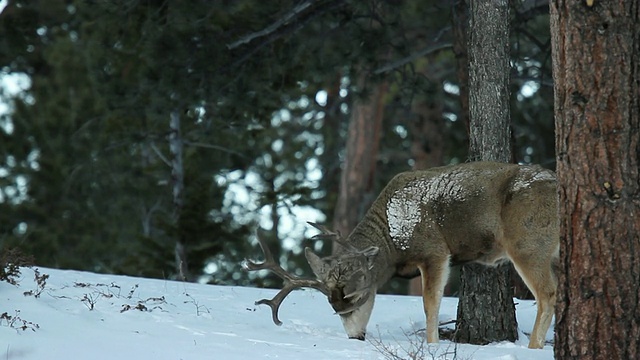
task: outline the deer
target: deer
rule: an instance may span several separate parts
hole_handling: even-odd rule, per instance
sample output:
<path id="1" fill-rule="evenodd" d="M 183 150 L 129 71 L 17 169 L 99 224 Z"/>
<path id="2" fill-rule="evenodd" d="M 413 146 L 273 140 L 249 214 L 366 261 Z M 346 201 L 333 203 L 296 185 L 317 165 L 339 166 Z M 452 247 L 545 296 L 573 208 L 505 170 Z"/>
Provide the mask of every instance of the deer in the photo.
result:
<path id="1" fill-rule="evenodd" d="M 558 199 L 555 173 L 536 165 L 522 165 L 492 162 L 471 162 L 397 174 L 385 187 L 347 238 L 318 224 L 309 223 L 322 232 L 311 239 L 335 240 L 337 249 L 332 256 L 320 257 L 309 248 L 305 248 L 305 257 L 316 279 L 303 279 L 288 273 L 275 261 L 264 241 L 257 237 L 266 259 L 261 263 L 245 260 L 244 266 L 248 271 L 269 269 L 284 280 L 283 287 L 273 299 L 262 299 L 255 303 L 271 306 L 273 323 L 282 325 L 278 317 L 279 306 L 292 290 L 304 287 L 316 289 L 324 294 L 335 313 L 339 315 L 344 329 L 350 339 L 364 340 L 377 289 L 394 276 L 409 277 L 421 275 L 423 304 L 426 320 L 426 343 L 439 343 L 438 314 L 451 266 L 471 262 L 492 266 L 510 260 L 536 300 L 537 313 L 528 348 L 542 348 L 553 317 L 556 296 L 559 241 Z"/>

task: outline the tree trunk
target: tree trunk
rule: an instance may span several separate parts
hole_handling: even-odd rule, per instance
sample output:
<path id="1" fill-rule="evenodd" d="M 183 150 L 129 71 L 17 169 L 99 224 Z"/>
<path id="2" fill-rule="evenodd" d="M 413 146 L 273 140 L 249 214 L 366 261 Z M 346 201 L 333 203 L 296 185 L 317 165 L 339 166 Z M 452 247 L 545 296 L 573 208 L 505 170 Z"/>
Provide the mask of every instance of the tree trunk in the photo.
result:
<path id="1" fill-rule="evenodd" d="M 560 359 L 640 359 L 640 175 L 640 6 L 638 1 L 581 1 L 551 0 L 551 24 L 556 126 L 556 143 L 560 224 L 560 258 L 555 331 L 555 358 Z"/>
<path id="2" fill-rule="evenodd" d="M 507 162 L 511 161 L 509 94 L 509 0 L 471 2 L 470 15 L 468 52 L 470 60 L 469 64 L 470 108 L 470 157 L 474 160 L 490 160 Z M 473 264 L 463 266 L 461 272 L 461 283 L 457 325 L 455 337 L 456 341 L 480 344 L 506 340 L 513 341 L 517 340 L 517 326 L 510 282 L 510 267 L 506 265 L 494 268 Z"/>
<path id="3" fill-rule="evenodd" d="M 443 117 L 443 107 L 441 89 L 436 85 L 432 92 L 430 91 L 424 100 L 415 101 L 412 105 L 412 112 L 416 119 L 411 122 L 411 132 L 412 140 L 411 153 L 414 161 L 413 170 L 422 170 L 437 166 L 441 166 L 443 162 L 445 149 L 445 142 L 444 137 L 445 125 Z"/>
<path id="4" fill-rule="evenodd" d="M 174 251 L 175 255 L 176 267 L 179 279 L 185 281 L 190 280 L 185 246 L 180 236 L 179 225 L 180 213 L 182 209 L 184 201 L 184 178 L 183 155 L 183 141 L 181 135 L 180 114 L 176 111 L 170 113 L 170 123 L 169 144 L 171 156 L 171 176 L 173 207 L 172 221 L 175 229 L 176 241 Z"/>
<path id="5" fill-rule="evenodd" d="M 379 147 L 383 115 L 383 98 L 387 91 L 387 83 L 376 84 L 368 103 L 355 102 L 352 107 L 352 113 L 347 136 L 345 160 L 340 182 L 340 191 L 334 215 L 334 230 L 339 232 L 346 237 L 355 227 L 374 199 L 373 195 L 376 164 Z"/>
<path id="6" fill-rule="evenodd" d="M 453 50 L 456 60 L 456 68 L 459 90 L 460 111 L 459 118 L 467 127 L 467 133 L 469 133 L 469 127 L 470 123 L 469 118 L 469 58 L 467 49 L 468 45 L 467 29 L 469 21 L 468 10 L 465 0 L 453 0 L 451 12 L 451 17 L 454 41 L 453 46 Z"/>

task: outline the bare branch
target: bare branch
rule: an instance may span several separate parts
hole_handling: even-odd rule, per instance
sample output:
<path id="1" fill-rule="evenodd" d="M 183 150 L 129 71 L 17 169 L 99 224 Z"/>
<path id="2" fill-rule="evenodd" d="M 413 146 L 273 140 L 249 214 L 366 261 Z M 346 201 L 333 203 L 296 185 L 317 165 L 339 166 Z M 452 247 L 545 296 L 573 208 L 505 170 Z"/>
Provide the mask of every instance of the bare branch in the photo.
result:
<path id="1" fill-rule="evenodd" d="M 245 155 L 233 150 L 220 146 L 216 145 L 197 142 L 193 142 L 184 140 L 182 144 L 189 146 L 206 148 L 216 150 L 222 151 L 230 154 L 238 156 L 244 158 L 248 158 Z"/>
<path id="2" fill-rule="evenodd" d="M 271 25 L 264 29 L 253 33 L 246 36 L 226 46 L 231 50 L 237 47 L 244 44 L 248 43 L 256 38 L 265 36 L 270 34 L 276 31 L 281 27 L 289 23 L 297 17 L 301 13 L 310 7 L 313 1 L 309 1 L 297 6 L 283 17 L 275 22 Z"/>
<path id="3" fill-rule="evenodd" d="M 386 65 L 382 67 L 375 70 L 373 74 L 379 74 L 384 73 L 405 65 L 414 61 L 415 60 L 430 54 L 443 50 L 452 48 L 453 44 L 449 42 L 439 43 L 433 44 L 416 53 Z"/>
<path id="4" fill-rule="evenodd" d="M 165 165 L 170 166 L 171 166 L 171 162 L 164 156 L 160 150 L 155 144 L 156 143 L 152 142 L 150 144 L 151 149 L 155 152 L 159 159 L 165 163 Z"/>
<path id="5" fill-rule="evenodd" d="M 260 30 L 258 36 L 254 36 L 255 33 L 247 36 L 244 38 L 252 38 L 247 41 L 240 40 L 228 45 L 228 49 L 234 49 L 239 47 L 240 45 L 245 44 L 256 38 L 265 38 L 262 42 L 257 44 L 231 64 L 225 67 L 224 70 L 227 71 L 243 63 L 259 51 L 264 47 L 285 35 L 297 31 L 307 23 L 313 19 L 325 13 L 341 6 L 345 5 L 345 0 L 331 0 L 329 1 L 315 1 L 313 7 L 307 8 L 307 11 L 299 11 L 296 17 L 289 21 L 283 22 L 274 28 L 270 29 L 273 25 L 267 28 L 273 31 Z"/>

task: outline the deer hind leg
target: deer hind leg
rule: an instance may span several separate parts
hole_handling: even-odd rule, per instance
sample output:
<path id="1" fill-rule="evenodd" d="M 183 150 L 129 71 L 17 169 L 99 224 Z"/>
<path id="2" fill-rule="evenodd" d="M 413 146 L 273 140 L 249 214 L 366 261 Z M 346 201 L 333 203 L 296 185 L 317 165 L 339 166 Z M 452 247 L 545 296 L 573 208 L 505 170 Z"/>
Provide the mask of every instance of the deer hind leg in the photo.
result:
<path id="1" fill-rule="evenodd" d="M 439 339 L 438 324 L 439 326 L 438 318 L 439 310 L 445 287 L 449 274 L 450 264 L 448 256 L 443 259 L 434 260 L 418 266 L 421 273 L 423 302 L 426 319 L 426 338 L 428 343 L 437 343 Z"/>
<path id="2" fill-rule="evenodd" d="M 552 265 L 555 259 L 551 258 L 540 259 L 534 256 L 528 258 L 512 259 L 515 267 L 519 274 L 533 294 L 537 303 L 537 313 L 533 329 L 530 338 L 528 347 L 534 349 L 540 349 L 544 347 L 546 334 L 550 326 L 554 313 L 556 297 L 557 279 L 553 270 Z"/>

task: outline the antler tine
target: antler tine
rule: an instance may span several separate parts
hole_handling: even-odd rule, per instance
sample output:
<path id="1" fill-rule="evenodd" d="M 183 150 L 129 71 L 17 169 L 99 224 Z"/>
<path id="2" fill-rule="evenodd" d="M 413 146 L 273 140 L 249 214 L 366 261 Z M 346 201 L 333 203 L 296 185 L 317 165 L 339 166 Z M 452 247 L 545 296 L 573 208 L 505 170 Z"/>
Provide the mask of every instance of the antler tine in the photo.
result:
<path id="1" fill-rule="evenodd" d="M 271 271 L 284 280 L 283 288 L 271 299 L 262 299 L 255 302 L 255 305 L 267 304 L 272 310 L 272 318 L 274 323 L 279 326 L 283 323 L 278 318 L 279 307 L 292 290 L 303 287 L 313 288 L 322 292 L 323 294 L 328 295 L 329 291 L 323 283 L 318 280 L 312 279 L 302 279 L 285 271 L 275 260 L 269 248 L 259 234 L 257 238 L 265 257 L 265 261 L 259 263 L 246 259 L 243 264 L 244 268 L 250 271 L 261 270 L 265 269 Z"/>
<path id="2" fill-rule="evenodd" d="M 269 248 L 266 244 L 258 232 L 257 234 L 257 238 L 260 246 L 263 252 L 265 259 L 265 261 L 261 263 L 257 263 L 253 261 L 246 259 L 244 260 L 243 267 L 249 271 L 252 271 L 265 269 L 269 269 L 273 271 L 278 275 L 281 275 L 276 271 L 265 265 L 272 264 L 277 264 Z M 281 267 L 280 269 L 284 271 Z"/>
<path id="3" fill-rule="evenodd" d="M 321 233 L 314 236 L 310 239 L 319 240 L 331 240 L 337 242 L 338 244 L 352 252 L 359 252 L 360 250 L 356 248 L 352 245 L 346 242 L 342 237 L 340 231 L 332 231 L 323 225 L 318 224 L 313 222 L 308 222 L 308 224 L 321 231 Z"/>
<path id="4" fill-rule="evenodd" d="M 315 228 L 320 231 L 322 232 L 312 237 L 312 239 L 334 239 L 332 238 L 340 239 L 342 234 L 338 231 L 334 232 L 329 229 L 323 225 L 317 223 L 311 222 L 307 222 L 307 223 Z"/>
<path id="5" fill-rule="evenodd" d="M 328 295 L 325 285 L 316 280 L 295 278 L 297 279 L 284 279 L 285 284 L 281 290 L 271 299 L 262 299 L 255 302 L 255 305 L 259 305 L 266 304 L 272 309 L 272 321 L 279 326 L 283 323 L 279 319 L 278 314 L 279 308 L 284 300 L 294 289 L 302 287 L 308 287 L 316 289 L 322 292 L 323 294 Z"/>

